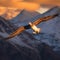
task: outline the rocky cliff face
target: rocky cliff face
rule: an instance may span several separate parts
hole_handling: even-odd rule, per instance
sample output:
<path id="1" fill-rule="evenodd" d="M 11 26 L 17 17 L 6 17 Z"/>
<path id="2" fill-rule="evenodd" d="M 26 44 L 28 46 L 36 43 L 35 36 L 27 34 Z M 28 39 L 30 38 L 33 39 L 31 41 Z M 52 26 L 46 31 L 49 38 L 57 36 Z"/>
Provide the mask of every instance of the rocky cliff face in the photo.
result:
<path id="1" fill-rule="evenodd" d="M 5 41 L 1 40 L 1 38 L 6 37 L 12 32 L 14 31 L 20 26 L 28 24 L 29 21 L 33 21 L 41 17 L 42 17 L 54 14 L 58 12 L 59 8 L 58 7 L 54 7 L 54 8 L 43 14 L 40 14 L 36 12 L 31 13 L 31 12 L 26 11 L 22 11 L 22 13 L 18 15 L 18 16 L 14 18 L 10 21 L 6 21 L 4 18 L 0 17 L 0 42 L 1 50 L 0 48 L 1 52 L 0 50 L 1 55 L 0 56 L 1 56 L 0 60 L 6 60 L 4 59 L 9 60 L 13 60 L 11 59 L 16 60 L 45 60 L 43 59 L 47 60 L 51 59 L 52 60 L 58 60 L 56 59 L 60 60 L 59 56 L 60 56 L 60 55 L 57 55 L 54 51 L 60 51 L 59 48 L 60 50 L 60 39 L 59 35 L 60 37 L 59 31 L 60 33 L 60 26 L 59 28 L 60 24 L 60 23 L 59 19 L 60 20 L 59 16 L 49 21 L 45 22 L 42 23 L 37 26 L 40 27 L 42 29 L 40 34 L 34 35 L 33 33 L 32 35 L 32 30 L 27 30 L 22 33 L 19 35 L 13 38 L 8 40 L 9 41 Z M 46 44 L 41 44 L 44 43 Z"/>
<path id="2" fill-rule="evenodd" d="M 10 22 L 14 24 L 14 25 L 19 27 L 20 26 L 28 24 L 28 23 L 33 21 L 41 17 L 42 17 L 54 14 L 59 13 L 59 17 L 58 15 L 57 17 L 50 20 L 46 22 L 43 22 L 37 26 L 41 28 L 41 30 L 40 34 L 36 35 L 32 34 L 32 30 L 27 30 L 27 32 L 34 36 L 36 39 L 48 44 L 48 45 L 56 47 L 55 51 L 56 50 L 60 50 L 60 36 L 59 38 L 60 34 L 60 26 L 59 28 L 60 24 L 60 9 L 59 11 L 60 7 L 55 7 L 51 9 L 43 14 L 40 14 L 36 12 L 31 12 L 33 13 L 26 11 L 22 11 L 22 13 L 17 16 L 18 17 L 13 18 Z M 26 38 L 26 37 L 25 36 L 25 38 Z"/>

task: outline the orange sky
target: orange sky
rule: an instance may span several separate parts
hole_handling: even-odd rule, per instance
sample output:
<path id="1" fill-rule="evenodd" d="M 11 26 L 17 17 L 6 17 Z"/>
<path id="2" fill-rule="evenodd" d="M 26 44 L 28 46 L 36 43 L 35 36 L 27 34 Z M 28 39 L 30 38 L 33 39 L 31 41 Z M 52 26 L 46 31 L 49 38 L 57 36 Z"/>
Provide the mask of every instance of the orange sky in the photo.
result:
<path id="1" fill-rule="evenodd" d="M 49 9 L 50 9 L 51 6 L 60 6 L 60 0 L 0 0 L 0 15 L 3 15 L 6 14 L 6 12 L 7 12 L 7 16 L 10 16 L 11 14 L 7 12 L 8 9 L 11 9 L 11 11 L 14 11 L 14 9 L 19 9 L 19 10 L 25 9 L 25 10 L 28 10 L 28 11 L 38 11 L 39 13 L 43 13 Z M 41 4 L 44 4 L 49 7 L 44 8 L 41 7 Z M 13 18 L 15 16 L 20 13 L 19 12 L 14 12 Z M 7 9 L 7 7 L 9 8 Z M 12 8 L 12 9 L 11 8 Z"/>
<path id="2" fill-rule="evenodd" d="M 31 11 L 38 9 L 41 3 L 42 4 L 48 5 L 52 5 L 56 6 L 54 5 L 60 6 L 60 0 L 0 0 L 0 6 L 7 7 L 19 8 L 20 9 L 33 10 Z M 19 1 L 20 1 L 20 2 L 19 3 Z"/>
<path id="3" fill-rule="evenodd" d="M 0 0 L 0 6 L 7 7 L 16 8 L 28 10 L 33 10 L 31 11 L 38 9 L 39 8 L 39 4 L 30 2 L 24 2 L 14 1 L 4 0 Z"/>

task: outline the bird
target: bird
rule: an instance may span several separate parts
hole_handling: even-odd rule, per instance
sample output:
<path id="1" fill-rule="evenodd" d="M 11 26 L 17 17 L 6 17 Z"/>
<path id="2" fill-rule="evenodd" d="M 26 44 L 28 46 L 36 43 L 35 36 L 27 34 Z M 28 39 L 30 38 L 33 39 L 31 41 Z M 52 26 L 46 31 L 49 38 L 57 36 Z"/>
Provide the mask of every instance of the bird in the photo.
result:
<path id="1" fill-rule="evenodd" d="M 24 26 L 22 26 L 18 28 L 13 32 L 11 34 L 10 33 L 8 37 L 2 39 L 7 40 L 8 40 L 18 35 L 24 31 L 28 29 L 32 29 L 36 34 L 40 32 L 40 28 L 39 28 L 36 26 L 42 22 L 48 21 L 58 16 L 60 14 L 52 14 L 54 15 L 47 16 L 40 18 L 33 22 L 28 22 L 30 23 Z"/>

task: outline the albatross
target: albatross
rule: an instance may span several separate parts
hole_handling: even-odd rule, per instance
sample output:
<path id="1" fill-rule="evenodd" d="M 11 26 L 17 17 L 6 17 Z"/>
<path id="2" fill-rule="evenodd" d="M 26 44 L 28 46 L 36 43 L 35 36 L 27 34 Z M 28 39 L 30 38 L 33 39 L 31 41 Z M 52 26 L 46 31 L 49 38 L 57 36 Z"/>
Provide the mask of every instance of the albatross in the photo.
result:
<path id="1" fill-rule="evenodd" d="M 8 40 L 18 35 L 24 31 L 28 29 L 32 29 L 36 34 L 39 33 L 40 33 L 40 28 L 39 28 L 36 26 L 42 22 L 48 21 L 52 19 L 53 18 L 57 17 L 59 14 L 53 14 L 55 15 L 47 16 L 40 18 L 33 22 L 28 22 L 30 23 L 24 26 L 19 27 L 19 28 L 10 34 L 9 35 L 8 37 L 2 39 L 4 40 Z"/>

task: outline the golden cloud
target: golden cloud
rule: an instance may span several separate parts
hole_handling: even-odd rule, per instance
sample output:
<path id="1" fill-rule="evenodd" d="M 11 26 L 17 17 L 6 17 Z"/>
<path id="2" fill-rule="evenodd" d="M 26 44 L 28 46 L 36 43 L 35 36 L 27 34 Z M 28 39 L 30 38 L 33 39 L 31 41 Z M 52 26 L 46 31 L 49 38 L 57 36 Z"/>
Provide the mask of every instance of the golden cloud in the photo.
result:
<path id="1" fill-rule="evenodd" d="M 35 10 L 39 8 L 39 4 L 30 2 L 24 2 L 20 1 L 22 2 L 14 1 L 2 0 L 0 0 L 0 6 L 4 7 L 8 7 L 21 9 L 31 10 L 31 11 Z"/>
<path id="2" fill-rule="evenodd" d="M 24 9 L 32 11 L 37 9 L 41 6 L 39 5 L 42 4 L 49 5 L 60 6 L 60 0 L 0 0 L 0 6 L 7 7 L 16 8 L 20 9 Z M 20 2 L 19 3 L 19 1 L 20 1 Z"/>
<path id="3" fill-rule="evenodd" d="M 23 1 L 34 2 L 42 4 L 49 4 L 52 5 L 50 4 L 60 6 L 60 0 L 25 0 Z"/>

